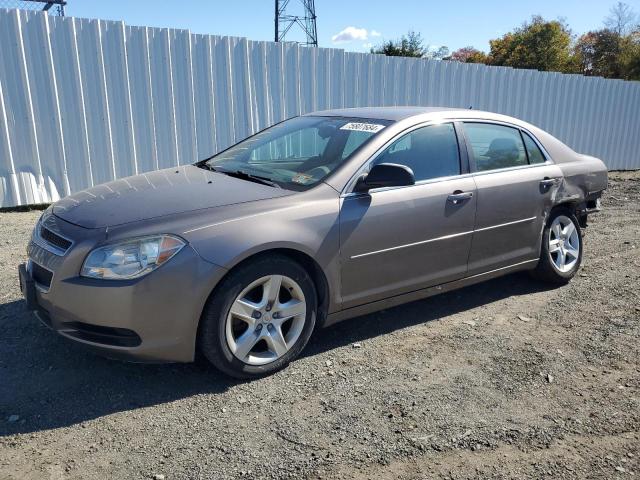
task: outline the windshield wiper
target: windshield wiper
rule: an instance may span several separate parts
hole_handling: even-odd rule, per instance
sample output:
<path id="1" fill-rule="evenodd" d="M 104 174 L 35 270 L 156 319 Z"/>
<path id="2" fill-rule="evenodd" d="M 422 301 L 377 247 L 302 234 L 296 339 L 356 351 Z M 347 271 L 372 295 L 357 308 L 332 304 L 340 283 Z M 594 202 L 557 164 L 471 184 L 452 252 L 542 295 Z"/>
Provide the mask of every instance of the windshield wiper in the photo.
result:
<path id="1" fill-rule="evenodd" d="M 270 186 L 276 188 L 282 188 L 279 184 L 266 177 L 251 174 L 245 171 L 241 170 L 235 170 L 235 171 L 223 169 L 209 165 L 205 163 L 201 165 L 214 172 L 221 173 L 229 176 Z"/>
<path id="2" fill-rule="evenodd" d="M 224 171 L 225 174 L 238 178 L 247 180 L 252 181 L 277 188 L 281 188 L 281 186 L 267 177 L 251 174 L 242 170 L 237 170 L 232 172 L 230 171 Z"/>

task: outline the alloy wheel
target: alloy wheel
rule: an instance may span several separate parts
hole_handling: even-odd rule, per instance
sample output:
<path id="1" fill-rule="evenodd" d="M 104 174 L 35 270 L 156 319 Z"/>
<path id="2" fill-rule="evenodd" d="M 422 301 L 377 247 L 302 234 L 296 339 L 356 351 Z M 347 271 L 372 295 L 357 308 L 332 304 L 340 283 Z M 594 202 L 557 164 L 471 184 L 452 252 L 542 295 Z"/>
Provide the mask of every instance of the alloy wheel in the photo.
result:
<path id="1" fill-rule="evenodd" d="M 560 215 L 553 220 L 549 230 L 548 249 L 552 263 L 559 272 L 565 273 L 571 270 L 578 261 L 580 253 L 580 245 L 579 232 L 570 218 L 564 215 Z"/>
<path id="2" fill-rule="evenodd" d="M 258 279 L 243 289 L 233 302 L 226 319 L 226 338 L 228 346 L 235 357 L 249 365 L 262 365 L 270 363 L 280 358 L 287 353 L 300 337 L 305 324 L 307 311 L 304 293 L 296 281 L 284 275 L 270 275 Z"/>

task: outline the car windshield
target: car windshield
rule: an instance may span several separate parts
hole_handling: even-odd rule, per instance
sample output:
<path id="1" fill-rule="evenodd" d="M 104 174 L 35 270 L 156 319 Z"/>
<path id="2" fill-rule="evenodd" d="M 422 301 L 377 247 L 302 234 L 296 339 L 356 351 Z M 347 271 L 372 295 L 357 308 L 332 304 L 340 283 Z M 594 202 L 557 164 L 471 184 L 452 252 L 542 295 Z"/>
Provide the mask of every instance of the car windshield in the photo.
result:
<path id="1" fill-rule="evenodd" d="M 360 147 L 378 132 L 391 123 L 385 120 L 375 120 L 339 117 L 301 116 L 291 119 L 264 130 L 203 162 L 198 165 L 223 173 L 292 190 L 302 191 L 312 187 L 332 173 Z"/>

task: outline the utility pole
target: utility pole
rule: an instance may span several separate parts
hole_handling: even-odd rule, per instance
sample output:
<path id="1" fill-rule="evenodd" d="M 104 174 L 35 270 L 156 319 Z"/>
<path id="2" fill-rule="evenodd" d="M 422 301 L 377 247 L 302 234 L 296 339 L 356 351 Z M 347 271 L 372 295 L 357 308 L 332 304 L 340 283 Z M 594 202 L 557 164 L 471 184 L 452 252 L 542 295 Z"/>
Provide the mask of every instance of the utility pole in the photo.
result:
<path id="1" fill-rule="evenodd" d="M 303 10 L 302 15 L 296 15 L 291 13 L 290 0 L 275 0 L 275 33 L 274 38 L 276 42 L 285 41 L 285 37 L 294 25 L 298 26 L 306 36 L 306 41 L 297 43 L 306 46 L 318 47 L 315 7 L 314 0 L 298 0 L 294 3 L 302 4 Z"/>

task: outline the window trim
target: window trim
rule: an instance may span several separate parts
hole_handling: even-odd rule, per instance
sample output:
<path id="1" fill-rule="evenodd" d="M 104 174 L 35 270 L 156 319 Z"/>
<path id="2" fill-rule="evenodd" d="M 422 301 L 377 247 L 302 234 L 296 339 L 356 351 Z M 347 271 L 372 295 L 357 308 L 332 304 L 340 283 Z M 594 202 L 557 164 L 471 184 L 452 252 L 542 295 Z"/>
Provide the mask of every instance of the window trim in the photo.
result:
<path id="1" fill-rule="evenodd" d="M 525 141 L 524 137 L 524 133 L 521 131 L 523 130 L 519 130 L 519 134 L 523 147 L 525 155 L 526 161 L 527 161 L 527 165 L 531 165 L 530 159 L 527 147 Z"/>
<path id="2" fill-rule="evenodd" d="M 533 168 L 542 166 L 553 165 L 554 163 L 546 150 L 542 145 L 535 135 L 525 128 L 505 121 L 468 118 L 459 119 L 467 148 L 471 152 L 472 152 L 471 143 L 468 137 L 464 124 L 469 123 L 492 124 L 512 128 L 518 130 L 521 138 L 527 159 L 527 164 L 480 171 L 477 170 L 475 160 L 472 153 L 469 153 L 470 170 L 473 175 L 482 175 L 515 170 L 526 168 Z M 545 160 L 544 162 L 535 164 L 529 163 L 528 153 L 524 141 L 523 134 L 527 134 L 539 148 Z"/>
<path id="3" fill-rule="evenodd" d="M 457 119 L 441 119 L 436 120 L 430 120 L 413 125 L 405 129 L 386 142 L 373 153 L 355 172 L 346 184 L 340 196 L 342 198 L 356 196 L 365 196 L 369 194 L 391 190 L 411 188 L 426 184 L 460 178 L 465 178 L 472 175 L 467 147 L 465 139 L 461 134 L 461 128 Z M 452 124 L 458 147 L 458 151 L 460 174 L 433 178 L 416 181 L 414 185 L 389 187 L 383 187 L 372 189 L 367 192 L 354 192 L 353 190 L 359 178 L 367 169 L 388 147 L 401 138 L 420 128 L 432 126 L 442 124 Z"/>

